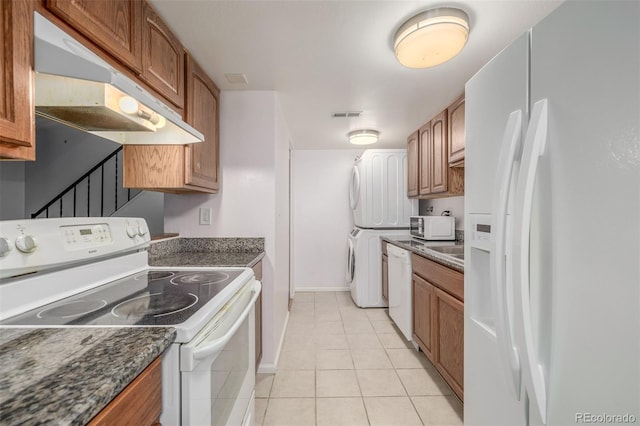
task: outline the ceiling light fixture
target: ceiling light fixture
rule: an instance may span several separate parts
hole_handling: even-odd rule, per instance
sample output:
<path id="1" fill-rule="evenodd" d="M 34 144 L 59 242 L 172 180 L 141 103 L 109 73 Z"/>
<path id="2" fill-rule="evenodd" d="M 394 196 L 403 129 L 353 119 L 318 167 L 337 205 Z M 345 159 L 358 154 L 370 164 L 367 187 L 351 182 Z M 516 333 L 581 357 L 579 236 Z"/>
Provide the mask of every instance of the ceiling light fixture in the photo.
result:
<path id="1" fill-rule="evenodd" d="M 377 142 L 379 137 L 379 132 L 375 130 L 364 129 L 352 131 L 348 133 L 349 143 L 356 145 L 365 145 L 372 144 Z"/>
<path id="2" fill-rule="evenodd" d="M 395 56 L 401 64 L 409 68 L 426 68 L 436 66 L 453 58 L 461 51 L 467 42 L 469 31 L 469 19 L 467 14 L 461 9 L 444 7 L 431 9 L 420 13 L 414 16 L 401 25 L 394 37 L 394 46 Z"/>

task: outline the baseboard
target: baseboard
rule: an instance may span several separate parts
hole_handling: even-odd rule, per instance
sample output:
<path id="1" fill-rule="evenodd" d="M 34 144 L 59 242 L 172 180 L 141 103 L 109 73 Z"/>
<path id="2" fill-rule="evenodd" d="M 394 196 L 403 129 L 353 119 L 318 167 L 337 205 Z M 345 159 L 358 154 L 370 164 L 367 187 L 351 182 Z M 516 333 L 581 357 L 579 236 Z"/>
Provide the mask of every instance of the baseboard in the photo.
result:
<path id="1" fill-rule="evenodd" d="M 303 288 L 296 288 L 296 293 L 298 292 L 302 293 L 307 292 L 346 292 L 350 291 L 350 287 L 305 287 Z"/>
<path id="2" fill-rule="evenodd" d="M 283 329 L 277 349 L 274 363 L 267 363 L 261 362 L 257 370 L 257 374 L 275 374 L 277 371 L 277 365 L 279 361 L 279 358 L 281 354 L 285 336 L 288 325 L 289 317 L 289 312 L 287 312 Z"/>

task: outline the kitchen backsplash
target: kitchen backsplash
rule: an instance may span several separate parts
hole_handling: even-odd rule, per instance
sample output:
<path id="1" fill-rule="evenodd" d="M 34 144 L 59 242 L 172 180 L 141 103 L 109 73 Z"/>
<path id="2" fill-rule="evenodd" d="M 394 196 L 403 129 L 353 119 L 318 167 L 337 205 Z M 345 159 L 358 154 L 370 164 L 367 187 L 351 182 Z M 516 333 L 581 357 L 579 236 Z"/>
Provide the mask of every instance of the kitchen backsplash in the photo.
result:
<path id="1" fill-rule="evenodd" d="M 460 196 L 456 197 L 449 197 L 436 199 L 424 200 L 419 200 L 419 215 L 441 215 L 444 210 L 449 210 L 455 218 L 455 226 L 456 230 L 464 231 L 464 196 Z M 455 239 L 458 239 L 457 234 Z"/>

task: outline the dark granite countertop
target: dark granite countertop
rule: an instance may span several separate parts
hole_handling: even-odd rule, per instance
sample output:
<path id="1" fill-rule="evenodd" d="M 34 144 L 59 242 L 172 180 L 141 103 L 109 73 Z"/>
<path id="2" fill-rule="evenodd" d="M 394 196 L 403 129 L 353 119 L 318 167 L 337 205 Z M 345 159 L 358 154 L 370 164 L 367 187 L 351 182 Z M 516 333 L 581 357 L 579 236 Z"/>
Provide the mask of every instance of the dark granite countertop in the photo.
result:
<path id="1" fill-rule="evenodd" d="M 66 327 L 62 328 L 0 328 L 0 425 L 54 424 L 59 425 L 84 425 L 98 413 L 174 341 L 176 332 L 174 328 L 147 327 L 109 328 L 95 327 Z"/>
<path id="2" fill-rule="evenodd" d="M 406 237 L 398 239 L 386 237 L 382 237 L 382 240 L 402 248 L 439 263 L 450 268 L 464 273 L 464 260 L 456 258 L 440 252 L 431 249 L 432 247 L 445 246 L 452 246 L 452 245 L 464 247 L 464 241 L 423 241 Z"/>
<path id="3" fill-rule="evenodd" d="M 192 266 L 215 267 L 252 267 L 264 257 L 264 238 L 175 238 L 151 243 L 149 250 L 149 266 Z"/>

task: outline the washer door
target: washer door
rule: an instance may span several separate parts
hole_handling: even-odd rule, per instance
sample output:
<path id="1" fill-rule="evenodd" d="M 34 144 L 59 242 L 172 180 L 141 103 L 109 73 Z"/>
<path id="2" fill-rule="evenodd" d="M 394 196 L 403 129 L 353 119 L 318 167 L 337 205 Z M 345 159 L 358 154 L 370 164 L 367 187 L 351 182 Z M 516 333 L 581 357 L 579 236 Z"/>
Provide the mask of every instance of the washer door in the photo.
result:
<path id="1" fill-rule="evenodd" d="M 348 240 L 348 256 L 347 263 L 346 280 L 349 285 L 353 281 L 355 269 L 355 253 L 353 241 L 350 237 Z"/>

